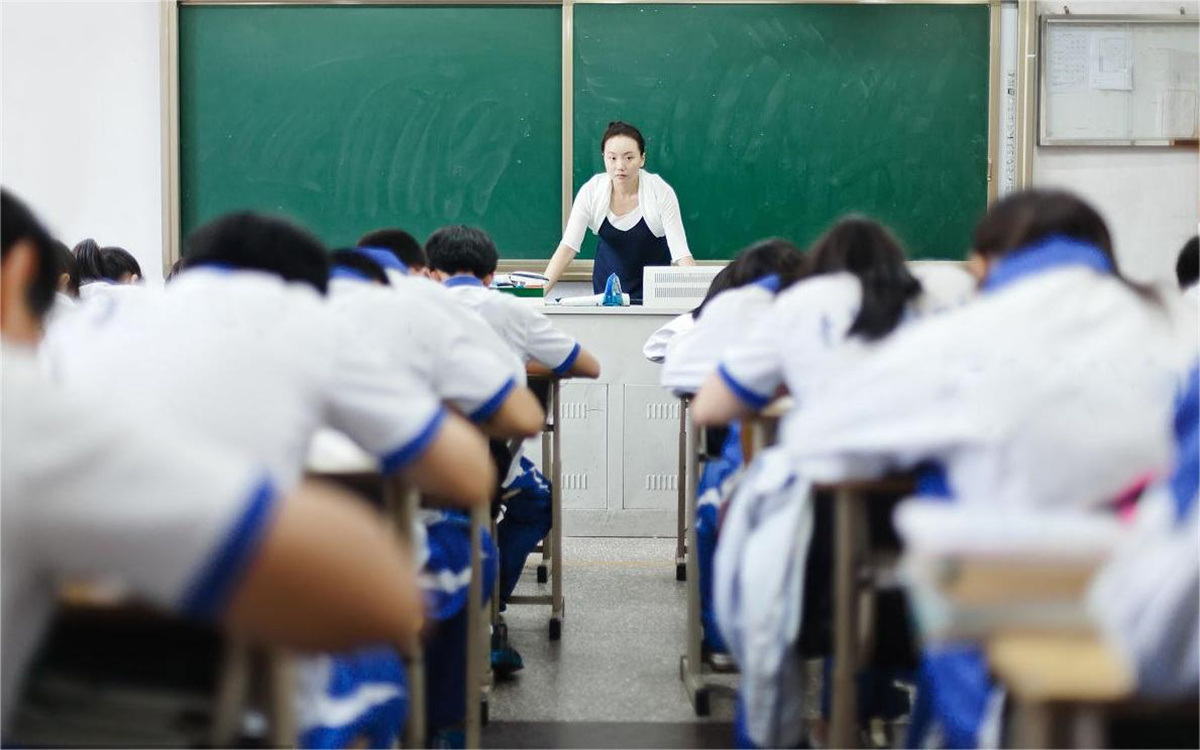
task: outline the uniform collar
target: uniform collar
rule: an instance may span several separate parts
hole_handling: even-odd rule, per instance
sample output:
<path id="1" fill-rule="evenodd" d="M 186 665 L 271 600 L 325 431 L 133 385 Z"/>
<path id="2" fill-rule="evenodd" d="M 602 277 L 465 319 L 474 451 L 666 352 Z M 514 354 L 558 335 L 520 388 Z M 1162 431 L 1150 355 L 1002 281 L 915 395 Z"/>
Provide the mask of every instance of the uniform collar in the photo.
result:
<path id="1" fill-rule="evenodd" d="M 342 279 L 360 282 L 365 282 L 369 283 L 374 281 L 371 277 L 357 269 L 341 265 L 333 265 L 330 271 L 330 279 Z"/>
<path id="2" fill-rule="evenodd" d="M 450 288 L 462 286 L 467 286 L 484 287 L 483 282 L 479 279 L 468 274 L 461 274 L 446 279 L 443 283 L 444 286 Z"/>
<path id="3" fill-rule="evenodd" d="M 989 273 L 981 289 L 984 294 L 994 292 L 1026 278 L 1046 272 L 1071 267 L 1083 267 L 1090 268 L 1098 273 L 1108 275 L 1116 273 L 1111 260 L 1099 249 L 1091 244 L 1059 235 L 1055 235 L 1017 250 L 998 260 Z"/>
<path id="4" fill-rule="evenodd" d="M 369 258 L 385 269 L 394 269 L 406 275 L 410 272 L 409 266 L 397 258 L 396 255 L 389 250 L 381 248 L 369 247 L 357 247 L 353 251 Z"/>
<path id="5" fill-rule="evenodd" d="M 763 288 L 773 293 L 777 293 L 781 287 L 781 280 L 778 274 L 769 274 L 754 281 L 753 284 Z"/>

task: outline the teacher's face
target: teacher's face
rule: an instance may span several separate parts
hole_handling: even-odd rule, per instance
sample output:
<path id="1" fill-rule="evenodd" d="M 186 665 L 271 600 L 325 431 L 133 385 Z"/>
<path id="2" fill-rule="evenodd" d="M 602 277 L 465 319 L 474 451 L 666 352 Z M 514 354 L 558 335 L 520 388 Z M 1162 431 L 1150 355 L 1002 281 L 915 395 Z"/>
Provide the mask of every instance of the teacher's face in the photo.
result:
<path id="1" fill-rule="evenodd" d="M 604 145 L 604 159 L 606 171 L 610 178 L 617 182 L 621 182 L 634 179 L 645 162 L 645 156 L 639 150 L 637 142 L 628 136 L 613 136 Z"/>

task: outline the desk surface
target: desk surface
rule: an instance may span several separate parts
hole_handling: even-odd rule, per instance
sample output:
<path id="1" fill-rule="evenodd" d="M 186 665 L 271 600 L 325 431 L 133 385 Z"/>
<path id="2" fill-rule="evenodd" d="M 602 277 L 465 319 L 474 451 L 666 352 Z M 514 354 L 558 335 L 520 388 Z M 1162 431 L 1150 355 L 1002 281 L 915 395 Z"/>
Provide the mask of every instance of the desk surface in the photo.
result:
<path id="1" fill-rule="evenodd" d="M 1135 685 L 1134 675 L 1118 654 L 1095 633 L 1057 633 L 1012 632 L 997 634 L 987 640 L 987 655 L 994 671 L 1018 700 L 1037 702 L 1111 702 L 1125 700 L 1132 696 Z"/>
<path id="2" fill-rule="evenodd" d="M 687 308 L 667 307 L 666 308 L 638 306 L 615 307 L 591 306 L 541 305 L 536 308 L 547 315 L 593 315 L 674 317 L 692 311 L 691 307 Z"/>

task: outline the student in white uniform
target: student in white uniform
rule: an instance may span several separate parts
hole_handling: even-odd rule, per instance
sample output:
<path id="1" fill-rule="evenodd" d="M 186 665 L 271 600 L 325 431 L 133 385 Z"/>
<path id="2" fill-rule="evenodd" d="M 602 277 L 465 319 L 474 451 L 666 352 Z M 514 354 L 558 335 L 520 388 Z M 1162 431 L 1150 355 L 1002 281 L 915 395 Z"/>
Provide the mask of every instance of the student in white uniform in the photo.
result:
<path id="1" fill-rule="evenodd" d="M 707 297 L 696 310 L 696 322 L 690 331 L 674 337 L 667 348 L 661 375 L 661 385 L 676 393 L 695 393 L 717 366 L 726 350 L 746 334 L 772 305 L 780 291 L 789 287 L 805 275 L 807 266 L 804 254 L 791 243 L 780 239 L 768 239 L 742 250 L 730 265 L 727 278 L 715 284 L 720 292 Z"/>
<path id="2" fill-rule="evenodd" d="M 89 238 L 77 243 L 72 251 L 78 264 L 80 281 L 80 297 L 85 300 L 89 299 L 93 296 L 106 294 L 112 291 L 114 287 L 141 284 L 143 277 L 141 269 L 135 257 L 123 248 L 115 246 L 102 247 L 93 239 Z"/>
<path id="3" fill-rule="evenodd" d="M 69 387 L 89 397 L 105 397 L 133 414 L 146 414 L 234 448 L 267 464 L 279 486 L 292 487 L 300 478 L 313 432 L 322 425 L 338 429 L 380 460 L 384 473 L 402 471 L 421 490 L 464 506 L 487 501 L 496 480 L 483 439 L 465 420 L 443 408 L 436 394 L 377 348 L 366 330 L 335 315 L 324 298 L 329 272 L 326 251 L 316 239 L 283 221 L 245 213 L 228 215 L 197 230 L 187 239 L 187 268 L 164 289 L 108 298 L 99 315 L 75 315 L 55 341 L 54 366 Z M 302 717 L 302 724 L 315 726 L 330 719 Z"/>
<path id="4" fill-rule="evenodd" d="M 1100 214 L 1077 197 L 1057 191 L 1029 191 L 1007 197 L 994 205 L 976 229 L 968 265 L 982 281 L 981 298 L 963 308 L 901 331 L 832 383 L 789 426 L 788 447 L 806 478 L 827 482 L 933 465 L 942 495 L 961 501 L 1034 514 L 1042 509 L 1103 509 L 1146 473 L 1161 472 L 1170 460 L 1169 421 L 1174 390 L 1195 349 L 1169 309 L 1171 302 L 1122 278 L 1115 264 L 1110 236 Z M 969 647 L 926 653 L 922 670 L 937 721 L 951 745 L 972 745 L 989 696 L 975 676 L 983 660 Z M 954 705 L 971 707 L 957 715 L 944 711 L 940 695 L 955 695 Z"/>
<path id="5" fill-rule="evenodd" d="M 27 208 L 5 191 L 0 196 L 0 230 L 3 252 L 0 273 L 0 333 L 3 339 L 2 488 L 2 571 L 3 733 L 19 700 L 22 676 L 53 611 L 62 581 L 115 577 L 149 600 L 196 617 L 215 620 L 251 638 L 302 649 L 345 648 L 368 643 L 406 644 L 420 628 L 421 614 L 409 552 L 400 549 L 385 526 L 342 493 L 306 486 L 284 497 L 253 463 L 171 427 L 167 422 L 77 399 L 42 378 L 34 356 L 41 320 L 53 299 L 57 269 L 48 236 Z"/>
<path id="6" fill-rule="evenodd" d="M 601 373 L 599 363 L 580 343 L 560 330 L 542 313 L 516 298 L 488 288 L 498 264 L 498 251 L 486 233 L 472 227 L 452 226 L 437 230 L 427 240 L 425 249 L 431 268 L 460 303 L 483 318 L 527 366 L 560 376 L 595 378 Z M 528 555 L 550 529 L 551 513 L 548 483 L 531 463 L 522 457 L 519 449 L 511 456 L 509 470 L 503 484 L 504 514 L 497 528 L 501 567 L 501 605 L 511 596 Z M 520 656 L 510 648 L 501 648 L 495 657 L 497 669 L 511 672 L 521 667 Z"/>
<path id="7" fill-rule="evenodd" d="M 429 278 L 432 274 L 424 249 L 419 241 L 405 230 L 398 228 L 381 228 L 364 234 L 355 245 L 359 248 L 370 248 L 387 250 L 401 263 L 409 274 Z"/>
<path id="8" fill-rule="evenodd" d="M 907 267 L 904 249 L 885 227 L 865 217 L 851 216 L 841 219 L 815 242 L 809 254 L 809 276 L 779 294 L 771 307 L 758 316 L 748 335 L 735 336 L 693 403 L 693 413 L 699 425 L 722 424 L 758 411 L 785 389 L 797 404 L 785 419 L 780 442 L 787 443 L 790 422 L 818 395 L 822 384 L 852 360 L 851 350 L 870 347 L 919 314 L 923 302 L 922 287 Z M 743 667 L 747 731 L 754 745 L 795 742 L 798 714 L 777 713 L 771 706 L 777 701 L 799 705 L 798 697 L 788 689 L 797 673 L 779 666 L 800 664 L 792 650 L 799 634 L 801 597 L 798 593 L 807 564 L 807 535 L 811 533 L 813 513 L 803 481 L 790 475 L 780 447 L 758 458 L 731 502 L 717 553 L 716 587 L 719 624 Z M 755 577 L 796 588 L 766 589 L 795 609 L 782 633 L 753 618 L 757 610 L 740 607 L 731 595 Z M 759 637 L 777 637 L 769 650 L 754 645 Z M 788 571 L 789 579 L 775 578 L 779 571 Z M 791 534 L 790 539 L 780 547 L 772 546 Z"/>

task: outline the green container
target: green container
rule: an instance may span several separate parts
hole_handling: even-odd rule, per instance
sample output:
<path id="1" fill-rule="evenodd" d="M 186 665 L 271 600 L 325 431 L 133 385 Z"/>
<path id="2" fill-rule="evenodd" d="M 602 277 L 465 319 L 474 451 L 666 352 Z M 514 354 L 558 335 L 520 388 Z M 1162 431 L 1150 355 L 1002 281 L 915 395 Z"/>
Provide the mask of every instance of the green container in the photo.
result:
<path id="1" fill-rule="evenodd" d="M 537 298 L 544 298 L 544 288 L 540 287 L 498 287 L 497 291 L 513 295 L 518 297 Z"/>

